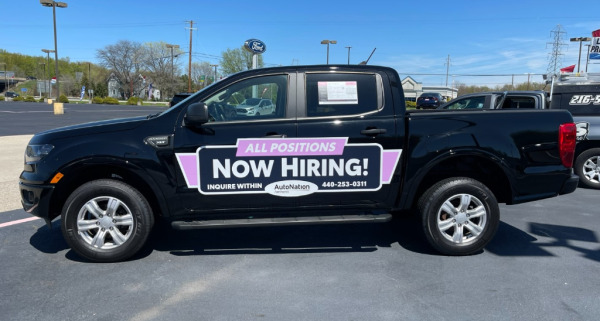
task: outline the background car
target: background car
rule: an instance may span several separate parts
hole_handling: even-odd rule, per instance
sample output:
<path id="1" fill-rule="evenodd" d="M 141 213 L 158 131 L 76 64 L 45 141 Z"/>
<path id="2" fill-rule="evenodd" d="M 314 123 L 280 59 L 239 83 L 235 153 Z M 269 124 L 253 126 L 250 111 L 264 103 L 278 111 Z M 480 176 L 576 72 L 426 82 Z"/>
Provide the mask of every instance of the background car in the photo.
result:
<path id="1" fill-rule="evenodd" d="M 184 100 L 193 94 L 194 93 L 178 93 L 173 96 L 169 103 L 169 107 L 171 107 Z"/>
<path id="2" fill-rule="evenodd" d="M 236 113 L 241 116 L 251 116 L 268 115 L 274 113 L 275 109 L 273 103 L 270 99 L 252 98 L 246 98 L 241 104 L 236 106 Z"/>
<path id="3" fill-rule="evenodd" d="M 20 95 L 14 92 L 9 92 L 11 91 L 7 92 L 3 95 L 7 98 L 12 98 L 19 97 Z"/>
<path id="4" fill-rule="evenodd" d="M 417 100 L 416 108 L 419 109 L 423 108 L 424 109 L 434 109 L 440 106 L 444 101 L 444 99 L 440 93 L 424 93 L 420 95 L 420 96 Z"/>

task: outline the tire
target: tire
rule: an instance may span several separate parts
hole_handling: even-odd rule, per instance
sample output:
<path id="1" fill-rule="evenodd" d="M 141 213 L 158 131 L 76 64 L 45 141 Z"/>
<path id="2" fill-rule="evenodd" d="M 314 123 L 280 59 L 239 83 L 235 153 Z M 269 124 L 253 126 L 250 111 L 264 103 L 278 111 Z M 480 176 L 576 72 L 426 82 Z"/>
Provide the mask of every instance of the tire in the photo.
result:
<path id="1" fill-rule="evenodd" d="M 596 189 L 600 189 L 600 148 L 592 148 L 580 154 L 577 158 L 575 164 L 575 173 L 579 176 L 581 184 L 587 187 Z"/>
<path id="2" fill-rule="evenodd" d="M 419 200 L 418 208 L 422 216 L 422 222 L 425 235 L 431 246 L 441 253 L 454 256 L 463 255 L 469 255 L 481 251 L 495 235 L 499 224 L 500 213 L 497 201 L 494 195 L 485 185 L 474 179 L 461 177 L 446 179 L 437 183 L 428 189 Z"/>
<path id="3" fill-rule="evenodd" d="M 68 198 L 63 208 L 61 228 L 65 239 L 72 249 L 79 255 L 92 261 L 101 262 L 113 262 L 126 260 L 138 252 L 146 242 L 154 223 L 154 218 L 150 205 L 141 193 L 132 187 L 120 181 L 107 179 L 103 179 L 86 183 L 75 190 Z"/>

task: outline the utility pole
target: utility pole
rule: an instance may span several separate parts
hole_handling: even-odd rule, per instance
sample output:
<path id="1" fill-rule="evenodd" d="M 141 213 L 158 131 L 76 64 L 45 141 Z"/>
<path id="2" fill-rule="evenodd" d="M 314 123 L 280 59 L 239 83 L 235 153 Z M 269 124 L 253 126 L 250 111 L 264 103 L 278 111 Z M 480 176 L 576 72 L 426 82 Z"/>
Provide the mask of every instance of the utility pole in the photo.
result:
<path id="1" fill-rule="evenodd" d="M 348 66 L 350 63 L 350 49 L 353 47 L 349 46 L 344 47 L 348 49 Z"/>
<path id="2" fill-rule="evenodd" d="M 212 67 L 214 67 L 215 72 L 214 73 L 214 82 L 212 83 L 217 82 L 217 69 L 218 65 L 216 64 L 212 65 L 214 64 L 209 65 Z"/>
<path id="3" fill-rule="evenodd" d="M 171 54 L 171 81 L 172 83 L 170 87 L 173 88 L 174 80 L 175 76 L 174 78 L 174 56 L 173 49 L 178 49 L 179 47 L 179 45 L 166 44 L 166 48 L 170 48 Z M 173 91 L 172 95 L 174 95 L 174 90 L 170 90 Z"/>
<path id="4" fill-rule="evenodd" d="M 196 29 L 192 27 L 194 23 L 193 21 L 189 21 L 190 25 L 189 30 L 190 28 L 190 35 L 189 52 L 189 56 L 188 75 L 188 92 L 192 93 L 191 84 L 191 79 L 192 59 L 192 31 Z"/>
<path id="5" fill-rule="evenodd" d="M 447 65 L 446 80 L 446 85 L 444 86 L 448 87 L 448 77 L 449 73 L 450 59 L 450 55 L 448 54 L 446 65 Z"/>

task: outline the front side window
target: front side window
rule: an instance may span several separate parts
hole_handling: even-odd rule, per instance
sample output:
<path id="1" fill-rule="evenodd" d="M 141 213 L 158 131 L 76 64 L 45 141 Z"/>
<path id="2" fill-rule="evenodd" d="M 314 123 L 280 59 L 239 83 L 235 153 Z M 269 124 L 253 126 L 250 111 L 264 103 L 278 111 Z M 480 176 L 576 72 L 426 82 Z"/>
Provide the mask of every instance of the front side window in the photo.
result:
<path id="1" fill-rule="evenodd" d="M 376 111 L 382 107 L 382 90 L 376 74 L 329 73 L 323 74 L 306 74 L 306 91 L 307 117 L 314 117 L 348 115 L 361 114 Z"/>
<path id="2" fill-rule="evenodd" d="M 483 96 L 478 96 L 474 97 L 470 97 L 459 100 L 447 106 L 446 109 L 481 109 L 484 107 L 485 101 L 485 97 Z"/>
<path id="3" fill-rule="evenodd" d="M 208 108 L 210 120 L 214 122 L 244 120 L 253 120 L 275 118 L 284 118 L 285 114 L 287 95 L 287 85 L 288 83 L 286 75 L 274 75 L 247 79 L 237 82 L 209 97 L 204 101 Z"/>

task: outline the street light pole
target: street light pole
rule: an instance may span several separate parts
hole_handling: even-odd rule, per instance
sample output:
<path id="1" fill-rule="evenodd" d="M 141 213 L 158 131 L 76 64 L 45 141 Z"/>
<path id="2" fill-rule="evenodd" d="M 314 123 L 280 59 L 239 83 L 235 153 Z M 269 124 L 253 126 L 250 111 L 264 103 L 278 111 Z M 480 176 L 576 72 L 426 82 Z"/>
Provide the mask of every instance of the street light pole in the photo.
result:
<path id="1" fill-rule="evenodd" d="M 43 63 L 39 63 L 37 64 L 43 65 L 43 72 L 44 78 L 47 76 L 46 71 L 46 63 L 45 63 L 41 62 Z M 47 83 L 45 79 L 44 81 L 44 86 L 45 90 L 44 90 L 47 96 L 48 89 L 47 86 Z M 42 96 L 40 93 L 40 97 Z"/>
<path id="2" fill-rule="evenodd" d="M 56 85 L 57 89 L 56 98 L 58 100 L 60 94 L 59 81 L 58 57 L 57 48 L 57 44 L 56 21 L 56 16 L 55 11 L 56 7 L 63 8 L 67 8 L 67 3 L 62 2 L 58 2 L 51 0 L 40 0 L 41 6 L 49 7 L 53 7 L 53 15 L 54 37 L 54 43 L 55 63 L 55 67 Z"/>
<path id="3" fill-rule="evenodd" d="M 327 46 L 327 64 L 329 64 L 329 45 L 332 44 L 337 44 L 337 41 L 335 40 L 323 40 L 322 39 L 321 44 L 326 44 Z"/>
<path id="4" fill-rule="evenodd" d="M 580 46 L 579 47 L 579 55 L 577 67 L 577 73 L 581 72 L 580 71 L 580 63 L 581 59 L 582 43 L 584 41 L 591 41 L 591 38 L 589 37 L 578 37 L 576 38 L 570 38 L 570 41 L 573 42 L 579 42 Z"/>
<path id="5" fill-rule="evenodd" d="M 50 77 L 51 76 L 47 75 L 46 92 L 47 96 L 48 94 L 47 98 L 51 98 L 50 95 L 51 92 Z M 44 49 L 42 49 L 42 52 L 47 53 L 47 57 L 48 73 L 50 72 L 50 68 L 49 53 L 55 52 L 54 50 Z M 50 88 L 50 91 L 48 91 L 48 88 Z"/>
<path id="6" fill-rule="evenodd" d="M 590 52 L 589 54 L 590 50 L 591 44 L 587 44 L 586 47 L 587 45 L 586 58 L 586 66 L 585 71 L 587 74 L 589 61 Z"/>
<path id="7" fill-rule="evenodd" d="M 7 89 L 7 83 L 6 68 L 6 63 L 0 63 L 1 64 L 5 65 L 4 66 L 4 81 L 5 79 L 4 86 L 4 90 L 6 93 Z"/>

